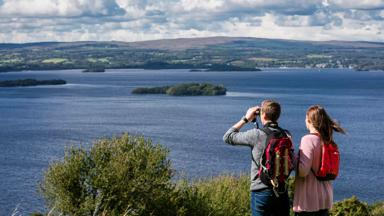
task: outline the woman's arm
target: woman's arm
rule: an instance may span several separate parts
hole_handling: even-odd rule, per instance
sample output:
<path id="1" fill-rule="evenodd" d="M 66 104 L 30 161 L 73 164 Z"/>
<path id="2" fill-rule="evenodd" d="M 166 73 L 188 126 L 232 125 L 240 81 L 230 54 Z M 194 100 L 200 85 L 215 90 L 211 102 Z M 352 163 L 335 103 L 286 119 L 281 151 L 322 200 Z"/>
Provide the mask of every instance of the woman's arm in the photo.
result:
<path id="1" fill-rule="evenodd" d="M 312 141 L 310 138 L 310 136 L 304 136 L 301 140 L 300 146 L 299 149 L 298 170 L 298 173 L 299 177 L 306 177 L 309 173 L 311 170 L 313 159 L 314 146 Z"/>

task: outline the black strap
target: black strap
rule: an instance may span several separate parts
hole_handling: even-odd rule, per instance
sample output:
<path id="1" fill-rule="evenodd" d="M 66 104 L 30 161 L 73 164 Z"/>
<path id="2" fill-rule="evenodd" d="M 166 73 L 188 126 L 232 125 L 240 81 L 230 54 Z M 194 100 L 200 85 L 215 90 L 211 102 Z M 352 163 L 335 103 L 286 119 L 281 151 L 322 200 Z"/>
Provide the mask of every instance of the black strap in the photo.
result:
<path id="1" fill-rule="evenodd" d="M 278 128 L 278 123 L 276 122 L 267 122 L 264 126 L 265 129 L 267 127 Z"/>
<path id="2" fill-rule="evenodd" d="M 284 135 L 282 136 L 287 136 L 287 134 L 291 134 L 288 131 L 283 129 L 279 127 L 277 122 L 267 122 L 261 130 L 267 134 L 267 143 L 265 144 L 268 144 L 270 136 L 274 133 L 276 132 L 270 129 L 271 128 L 278 129 L 276 130 Z"/>

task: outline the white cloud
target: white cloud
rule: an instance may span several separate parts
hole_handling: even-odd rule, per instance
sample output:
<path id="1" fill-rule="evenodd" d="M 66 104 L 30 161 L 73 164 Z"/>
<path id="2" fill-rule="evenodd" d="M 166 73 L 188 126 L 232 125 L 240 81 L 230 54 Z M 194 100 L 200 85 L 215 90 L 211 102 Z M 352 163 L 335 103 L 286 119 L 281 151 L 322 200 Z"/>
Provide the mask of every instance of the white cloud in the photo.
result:
<path id="1" fill-rule="evenodd" d="M 181 0 L 177 6 L 178 6 L 180 10 L 185 11 L 201 10 L 206 11 L 215 11 L 221 9 L 225 6 L 225 1 L 223 0 L 207 0 L 203 1 L 197 0 Z"/>
<path id="2" fill-rule="evenodd" d="M 104 16 L 111 15 L 122 12 L 117 5 L 114 0 L 91 0 L 93 1 L 85 0 L 4 0 L 4 1 L 0 8 L 0 12 L 1 16 L 32 17 L 65 17 L 88 16 Z"/>
<path id="3" fill-rule="evenodd" d="M 236 36 L 277 38 L 303 40 L 365 40 L 384 41 L 383 33 L 384 29 L 384 10 L 380 9 L 384 2 L 376 0 L 271 0 L 267 1 L 261 0 L 4 0 L 0 1 L 0 42 L 60 41 L 101 40 L 137 41 L 166 38 L 218 36 Z"/>
<path id="4" fill-rule="evenodd" d="M 342 8 L 351 9 L 361 9 L 365 10 L 374 9 L 384 9 L 384 1 L 382 0 L 329 0 L 330 3 L 338 6 Z"/>

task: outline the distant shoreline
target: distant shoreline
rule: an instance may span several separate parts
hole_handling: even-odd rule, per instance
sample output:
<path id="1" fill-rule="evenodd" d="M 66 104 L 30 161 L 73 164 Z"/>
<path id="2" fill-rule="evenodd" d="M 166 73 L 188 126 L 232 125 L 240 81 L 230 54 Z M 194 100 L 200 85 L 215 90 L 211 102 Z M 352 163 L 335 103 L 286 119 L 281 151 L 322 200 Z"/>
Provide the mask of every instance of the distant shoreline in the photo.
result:
<path id="1" fill-rule="evenodd" d="M 206 69 L 212 71 L 253 71 L 262 68 L 280 67 L 285 68 L 297 67 L 306 68 L 347 68 L 365 71 L 372 70 L 379 70 L 384 71 L 384 60 L 380 57 L 384 55 L 384 43 L 376 42 L 352 41 L 309 41 L 240 37 L 208 37 L 206 38 L 184 38 L 163 40 L 132 42 L 104 41 L 54 42 L 49 42 L 17 44 L 0 44 L 0 50 L 4 55 L 0 56 L 0 71 L 5 72 L 31 70 L 54 70 L 98 68 L 113 69 Z"/>
<path id="2" fill-rule="evenodd" d="M 45 80 L 27 79 L 19 79 L 17 80 L 10 80 L 0 81 L 0 87 L 25 87 L 32 86 L 51 85 L 64 85 L 68 83 L 64 80 L 59 79 Z"/>
<path id="3" fill-rule="evenodd" d="M 92 74 L 97 73 L 103 73 L 112 70 L 132 70 L 136 69 L 141 70 L 148 70 L 146 71 L 153 70 L 186 70 L 190 72 L 197 72 L 195 73 L 204 72 L 260 72 L 262 71 L 274 69 L 279 70 L 292 70 L 297 69 L 304 70 L 302 69 L 314 70 L 335 69 L 340 69 L 356 71 L 367 71 L 365 72 L 372 71 L 383 72 L 383 70 L 360 70 L 353 68 L 320 68 L 312 67 L 314 68 L 302 67 L 283 67 L 285 68 L 277 67 L 273 67 L 257 68 L 261 70 L 229 70 L 225 71 L 225 70 L 220 71 L 214 70 L 209 70 L 205 68 L 194 69 L 192 68 L 168 68 L 158 69 L 136 68 L 128 67 L 126 68 L 107 68 L 102 72 L 84 72 L 84 68 L 69 68 L 65 69 L 59 68 L 55 69 L 49 68 L 50 69 L 23 70 L 22 70 L 0 71 L 0 75 L 2 73 L 12 73 L 25 72 L 46 71 L 61 71 L 78 70 L 78 71 L 86 74 L 88 73 Z"/>

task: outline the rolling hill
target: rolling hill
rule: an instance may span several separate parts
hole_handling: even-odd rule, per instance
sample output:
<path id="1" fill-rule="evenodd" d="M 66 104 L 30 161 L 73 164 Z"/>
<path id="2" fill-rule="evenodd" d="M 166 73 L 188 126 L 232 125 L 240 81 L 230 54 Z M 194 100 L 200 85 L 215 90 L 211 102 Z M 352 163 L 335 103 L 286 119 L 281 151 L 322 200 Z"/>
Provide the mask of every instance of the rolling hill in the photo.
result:
<path id="1" fill-rule="evenodd" d="M 240 68 L 250 69 L 264 67 L 300 67 L 331 68 L 346 67 L 361 70 L 384 70 L 384 43 L 359 41 L 304 41 L 239 37 L 210 37 L 206 38 L 186 38 L 133 42 L 121 42 L 117 41 L 101 42 L 92 41 L 76 42 L 50 42 L 15 44 L 0 44 L 0 71 L 41 70 L 98 68 L 137 68 L 158 69 L 181 68 L 208 68 L 212 65 L 233 66 Z"/>

